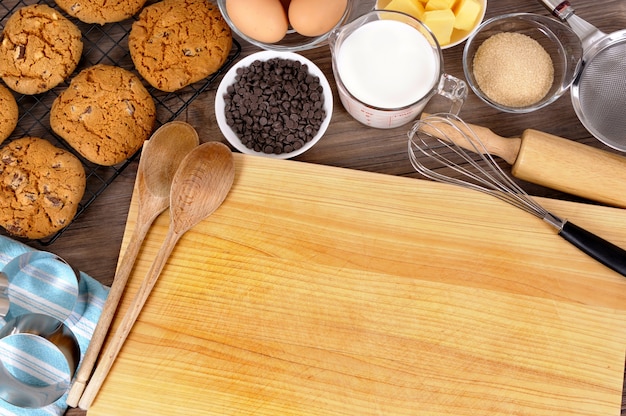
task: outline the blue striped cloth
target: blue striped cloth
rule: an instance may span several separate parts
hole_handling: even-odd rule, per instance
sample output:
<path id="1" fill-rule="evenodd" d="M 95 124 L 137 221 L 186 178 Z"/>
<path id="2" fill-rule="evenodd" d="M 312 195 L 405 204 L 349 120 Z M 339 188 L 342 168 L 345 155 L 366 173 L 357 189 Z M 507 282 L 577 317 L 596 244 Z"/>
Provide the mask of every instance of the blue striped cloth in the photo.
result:
<path id="1" fill-rule="evenodd" d="M 67 280 L 51 279 L 38 267 L 33 267 L 23 272 L 32 275 L 33 279 L 23 279 L 10 285 L 18 305 L 12 304 L 6 319 L 28 311 L 66 318 L 64 322 L 71 329 L 78 341 L 81 351 L 81 362 L 84 355 L 102 310 L 109 289 L 81 271 L 77 294 L 75 285 L 70 284 L 75 277 L 69 275 Z M 9 337 L 12 341 L 1 343 L 0 349 L 5 365 L 9 368 L 13 364 L 14 373 L 19 374 L 20 379 L 37 380 L 45 384 L 52 380 L 58 380 L 63 371 L 67 372 L 67 363 L 62 355 L 47 345 L 47 341 L 37 337 Z M 27 409 L 14 406 L 0 399 L 0 416 L 21 416 L 62 415 L 67 410 L 66 393 L 59 400 L 48 406 L 36 409 Z M 34 249 L 4 236 L 0 236 L 0 270 L 15 257 Z M 46 293 L 46 284 L 57 286 L 48 288 L 57 292 L 66 292 L 68 297 L 60 296 L 58 303 L 51 302 L 43 297 L 38 297 L 37 293 Z M 0 317 L 0 329 L 6 324 L 6 320 Z M 17 285 L 20 290 L 16 290 Z"/>

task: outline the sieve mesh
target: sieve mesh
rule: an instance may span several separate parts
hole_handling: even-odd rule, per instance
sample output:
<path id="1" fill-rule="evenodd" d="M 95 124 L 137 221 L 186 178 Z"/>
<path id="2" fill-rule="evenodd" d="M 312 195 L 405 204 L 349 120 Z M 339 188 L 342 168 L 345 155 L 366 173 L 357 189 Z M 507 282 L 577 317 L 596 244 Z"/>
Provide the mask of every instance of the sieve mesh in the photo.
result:
<path id="1" fill-rule="evenodd" d="M 578 82 L 578 96 L 582 115 L 581 120 L 593 134 L 608 145 L 626 151 L 626 38 L 618 42 L 610 44 L 594 56 L 590 61 L 586 63 Z"/>

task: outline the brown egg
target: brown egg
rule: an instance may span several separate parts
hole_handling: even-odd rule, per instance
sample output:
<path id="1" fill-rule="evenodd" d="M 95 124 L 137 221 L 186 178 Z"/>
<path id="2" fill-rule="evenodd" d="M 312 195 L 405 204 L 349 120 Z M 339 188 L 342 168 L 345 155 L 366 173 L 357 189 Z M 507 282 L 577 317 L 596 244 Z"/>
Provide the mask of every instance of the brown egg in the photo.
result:
<path id="1" fill-rule="evenodd" d="M 291 1 L 292 0 L 281 0 L 281 2 L 286 12 L 288 11 L 289 5 Z"/>
<path id="2" fill-rule="evenodd" d="M 238 30 L 245 35 L 255 40 L 266 43 L 275 43 L 283 39 L 288 29 L 289 25 L 286 12 L 280 0 L 226 0 L 226 10 L 231 21 Z"/>
<path id="3" fill-rule="evenodd" d="M 319 36 L 324 34 L 331 30 L 341 19 L 347 7 L 347 0 L 291 0 L 288 13 L 289 21 L 294 30 L 305 36 Z"/>

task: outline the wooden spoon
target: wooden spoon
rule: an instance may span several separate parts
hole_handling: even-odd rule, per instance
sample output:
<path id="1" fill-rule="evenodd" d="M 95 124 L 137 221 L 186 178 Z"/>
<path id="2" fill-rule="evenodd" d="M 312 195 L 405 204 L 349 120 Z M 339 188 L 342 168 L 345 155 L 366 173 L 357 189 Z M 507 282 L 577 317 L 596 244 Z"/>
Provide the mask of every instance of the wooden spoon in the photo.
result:
<path id="1" fill-rule="evenodd" d="M 79 408 L 87 410 L 93 402 L 144 305 L 173 249 L 182 235 L 217 209 L 225 199 L 233 183 L 235 170 L 232 153 L 226 146 L 218 142 L 207 142 L 193 149 L 182 161 L 172 183 L 170 203 L 170 223 L 166 237 L 152 265 L 114 335 L 105 349 L 100 361 L 79 403 Z"/>
<path id="2" fill-rule="evenodd" d="M 169 206 L 170 189 L 174 175 L 182 159 L 199 144 L 198 134 L 192 126 L 184 122 L 174 121 L 165 124 L 155 131 L 150 139 L 144 143 L 138 169 L 135 185 L 135 192 L 138 202 L 137 224 L 115 275 L 110 291 L 82 362 L 68 395 L 67 406 L 76 407 L 84 390 L 110 326 L 141 246 L 152 223 Z"/>

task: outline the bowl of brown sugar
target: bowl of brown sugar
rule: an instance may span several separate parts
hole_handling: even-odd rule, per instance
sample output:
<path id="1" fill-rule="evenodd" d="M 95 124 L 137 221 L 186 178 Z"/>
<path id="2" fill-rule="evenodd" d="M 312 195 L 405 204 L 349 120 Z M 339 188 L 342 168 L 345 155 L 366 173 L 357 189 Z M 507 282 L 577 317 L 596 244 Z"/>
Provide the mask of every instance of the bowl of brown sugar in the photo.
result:
<path id="1" fill-rule="evenodd" d="M 474 93 L 485 102 L 500 111 L 512 113 L 527 113 L 543 108 L 559 98 L 568 90 L 580 68 L 583 51 L 579 37 L 566 25 L 550 17 L 529 13 L 514 13 L 495 17 L 485 21 L 467 41 L 464 49 L 463 64 L 466 79 Z"/>

